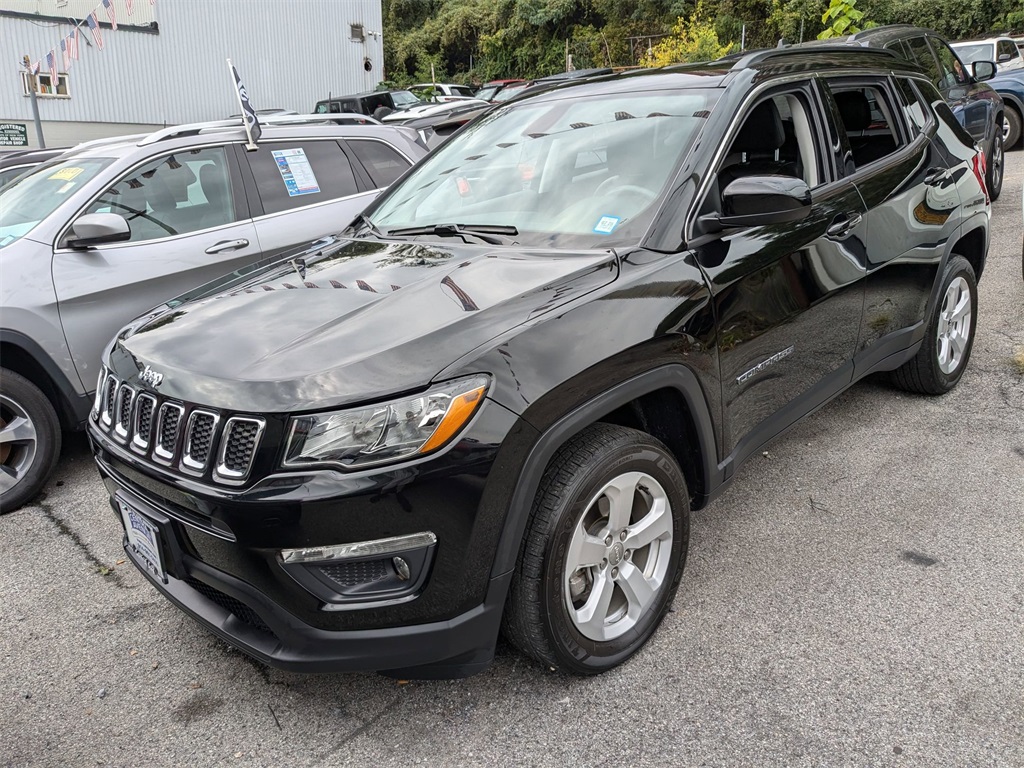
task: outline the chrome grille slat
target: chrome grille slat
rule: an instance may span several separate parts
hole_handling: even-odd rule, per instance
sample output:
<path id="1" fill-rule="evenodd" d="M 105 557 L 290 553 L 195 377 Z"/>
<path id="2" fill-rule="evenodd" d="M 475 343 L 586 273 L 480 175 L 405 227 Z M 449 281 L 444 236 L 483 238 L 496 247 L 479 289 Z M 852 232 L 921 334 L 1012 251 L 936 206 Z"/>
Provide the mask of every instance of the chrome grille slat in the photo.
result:
<path id="1" fill-rule="evenodd" d="M 104 426 L 109 428 L 113 421 L 113 416 L 114 402 L 117 389 L 118 381 L 113 375 L 109 375 L 104 383 L 101 410 L 101 421 Z"/>
<path id="2" fill-rule="evenodd" d="M 169 464 L 174 461 L 181 418 L 184 413 L 184 407 L 171 403 L 164 403 L 160 408 L 157 425 L 156 442 L 153 453 L 154 459 L 162 463 Z"/>
<path id="3" fill-rule="evenodd" d="M 265 420 L 249 417 L 232 417 L 227 420 L 222 435 L 218 459 L 213 476 L 227 483 L 237 483 L 246 479 L 250 471 L 265 425 Z"/>
<path id="4" fill-rule="evenodd" d="M 213 442 L 219 418 L 217 414 L 202 410 L 194 410 L 190 415 L 186 426 L 181 465 L 183 470 L 192 473 L 200 473 L 206 468 L 212 449 Z"/>
<path id="5" fill-rule="evenodd" d="M 132 409 L 134 404 L 135 392 L 128 384 L 121 384 L 118 388 L 115 403 L 115 411 L 114 432 L 116 436 L 122 440 L 126 440 L 128 436 L 130 426 Z"/>
<path id="6" fill-rule="evenodd" d="M 156 397 L 144 392 L 138 395 L 136 399 L 136 405 L 131 433 L 132 437 L 131 445 L 136 451 L 145 452 L 150 446 L 154 412 L 156 408 Z"/>

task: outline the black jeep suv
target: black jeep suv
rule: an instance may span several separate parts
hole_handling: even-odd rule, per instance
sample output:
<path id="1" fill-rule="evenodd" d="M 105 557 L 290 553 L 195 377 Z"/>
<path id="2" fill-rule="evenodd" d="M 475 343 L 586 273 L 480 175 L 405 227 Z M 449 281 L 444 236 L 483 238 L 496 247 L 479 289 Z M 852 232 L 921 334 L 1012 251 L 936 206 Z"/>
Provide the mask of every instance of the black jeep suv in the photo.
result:
<path id="1" fill-rule="evenodd" d="M 977 150 L 927 76 L 890 52 L 843 46 L 810 51 L 768 50 L 730 61 L 565 83 L 505 105 L 475 121 L 411 170 L 344 232 L 248 276 L 236 276 L 139 319 L 115 337 L 106 354 L 90 429 L 97 464 L 124 527 L 127 555 L 161 593 L 221 638 L 270 665 L 304 671 L 374 670 L 419 677 L 467 675 L 491 662 L 498 632 L 543 664 L 588 675 L 629 659 L 651 637 L 674 596 L 687 553 L 690 511 L 706 506 L 760 446 L 867 374 L 886 370 L 905 389 L 937 395 L 956 385 L 969 361 L 977 309 L 976 281 L 986 260 L 990 209 Z"/>

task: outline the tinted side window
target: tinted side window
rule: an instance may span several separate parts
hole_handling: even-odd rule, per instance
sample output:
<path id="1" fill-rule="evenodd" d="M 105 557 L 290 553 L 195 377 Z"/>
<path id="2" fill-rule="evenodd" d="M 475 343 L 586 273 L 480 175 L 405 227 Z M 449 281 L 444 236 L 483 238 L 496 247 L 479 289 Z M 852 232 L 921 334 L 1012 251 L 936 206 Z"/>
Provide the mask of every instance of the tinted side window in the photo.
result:
<path id="1" fill-rule="evenodd" d="M 156 159 L 132 171 L 105 191 L 90 206 L 86 213 L 116 213 L 125 217 L 131 228 L 131 243 L 177 235 L 230 223 L 236 220 L 234 203 L 225 149 L 220 147 L 182 151 Z"/>
<path id="2" fill-rule="evenodd" d="M 935 85 L 939 87 L 942 80 L 942 74 L 939 69 L 938 64 L 928 45 L 924 37 L 913 37 L 904 41 L 908 49 L 913 56 L 912 60 L 919 64 L 924 70 Z"/>
<path id="3" fill-rule="evenodd" d="M 375 186 L 379 188 L 388 186 L 410 167 L 411 163 L 403 157 L 395 150 L 383 142 L 372 140 L 349 140 L 349 146 L 369 175 Z"/>
<path id="4" fill-rule="evenodd" d="M 858 169 L 892 154 L 901 146 L 902 142 L 896 122 L 898 118 L 884 88 L 872 85 L 854 85 L 830 81 L 829 86 L 833 93 L 845 131 L 848 137 L 855 164 Z"/>
<path id="5" fill-rule="evenodd" d="M 913 136 L 919 135 L 932 120 L 931 112 L 927 106 L 920 98 L 908 80 L 903 78 L 896 78 L 897 92 L 901 108 L 907 120 Z"/>
<path id="6" fill-rule="evenodd" d="M 356 194 L 358 190 L 350 162 L 335 140 L 293 143 L 275 143 L 261 145 L 257 151 L 244 153 L 251 167 L 265 212 L 269 214 Z"/>
<path id="7" fill-rule="evenodd" d="M 1008 61 L 1019 57 L 1019 53 L 1017 50 L 1016 45 L 1009 41 L 998 41 L 997 46 L 997 56 L 1000 61 Z"/>
<path id="8" fill-rule="evenodd" d="M 957 120 L 948 104 L 930 83 L 915 79 L 913 85 L 925 102 L 930 104 L 934 113 L 941 121 L 956 137 L 961 143 L 968 147 L 973 147 L 975 143 L 973 138 Z"/>

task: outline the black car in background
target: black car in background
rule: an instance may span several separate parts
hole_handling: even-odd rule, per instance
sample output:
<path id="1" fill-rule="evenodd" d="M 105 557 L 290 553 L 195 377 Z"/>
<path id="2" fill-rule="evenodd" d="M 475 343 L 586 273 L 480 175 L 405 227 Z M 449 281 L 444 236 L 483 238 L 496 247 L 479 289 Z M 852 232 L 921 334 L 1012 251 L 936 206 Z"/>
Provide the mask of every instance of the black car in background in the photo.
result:
<path id="1" fill-rule="evenodd" d="M 950 106 L 955 116 L 984 151 L 986 166 L 986 184 L 992 200 L 998 199 L 1001 191 L 1004 168 L 1004 106 L 1001 97 L 985 80 L 993 76 L 996 70 L 994 62 L 975 62 L 969 66 L 963 64 L 949 44 L 934 31 L 909 25 L 889 25 L 865 30 L 845 38 L 847 44 L 887 49 L 920 66 L 925 72 Z"/>
<path id="2" fill-rule="evenodd" d="M 344 231 L 246 277 L 233 278 L 133 322 L 107 346 L 89 430 L 97 465 L 123 530 L 127 555 L 161 594 L 219 637 L 265 663 L 297 671 L 379 670 L 402 677 L 453 677 L 478 672 L 492 660 L 499 628 L 516 647 L 548 668 L 593 675 L 618 665 L 643 648 L 672 604 L 687 556 L 690 512 L 707 506 L 766 443 L 870 373 L 887 372 L 901 389 L 937 396 L 954 388 L 969 362 L 988 247 L 990 210 L 980 152 L 921 69 L 889 51 L 834 46 L 811 50 L 769 50 L 725 61 L 566 82 L 491 110 L 416 164 Z"/>

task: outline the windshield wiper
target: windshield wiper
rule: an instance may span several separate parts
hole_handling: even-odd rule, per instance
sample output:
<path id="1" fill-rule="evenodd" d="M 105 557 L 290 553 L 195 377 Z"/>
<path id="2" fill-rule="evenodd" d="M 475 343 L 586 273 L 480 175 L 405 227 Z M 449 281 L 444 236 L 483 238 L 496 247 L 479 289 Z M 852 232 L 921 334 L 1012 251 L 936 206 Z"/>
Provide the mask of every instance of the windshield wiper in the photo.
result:
<path id="1" fill-rule="evenodd" d="M 394 229 L 387 232 L 387 236 L 420 235 L 434 235 L 444 237 L 460 236 L 464 238 L 468 236 L 475 237 L 487 243 L 497 245 L 509 244 L 507 237 L 518 235 L 518 229 L 513 225 L 459 224 L 433 224 L 429 225 Z M 488 235 L 503 235 L 507 238 L 492 237 Z"/>

